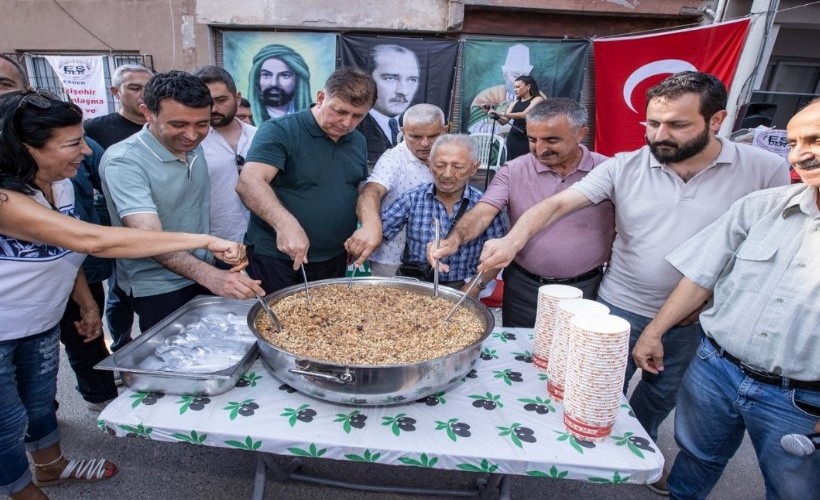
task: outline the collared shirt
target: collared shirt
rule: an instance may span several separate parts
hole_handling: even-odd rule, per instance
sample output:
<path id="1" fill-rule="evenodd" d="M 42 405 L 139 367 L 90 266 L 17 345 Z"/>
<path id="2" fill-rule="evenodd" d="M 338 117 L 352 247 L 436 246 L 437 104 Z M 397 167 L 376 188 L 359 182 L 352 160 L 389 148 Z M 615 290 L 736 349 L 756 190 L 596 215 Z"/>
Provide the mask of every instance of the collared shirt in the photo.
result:
<path id="1" fill-rule="evenodd" d="M 769 372 L 803 381 L 820 381 L 820 211 L 817 206 L 818 189 L 801 184 L 760 191 L 749 195 L 735 203 L 727 213 L 667 257 L 667 261 L 692 281 L 705 288 L 714 290 L 714 302 L 699 316 L 703 330 L 731 354 L 744 362 Z"/>
<path id="2" fill-rule="evenodd" d="M 754 191 L 789 184 L 788 165 L 784 159 L 772 153 L 749 145 L 739 144 L 717 137 L 721 144 L 721 151 L 713 162 L 687 182 L 667 166 L 657 161 L 646 146 L 634 152 L 620 153 L 594 170 L 583 180 L 572 187 L 594 203 L 609 199 L 615 204 L 616 233 L 609 266 L 599 290 L 600 297 L 618 307 L 645 317 L 653 318 L 681 278 L 680 273 L 663 259 L 674 249 L 727 211 L 732 202 Z"/>
<path id="3" fill-rule="evenodd" d="M 100 172 L 103 190 L 108 202 L 108 209 L 113 226 L 123 226 L 122 219 L 127 216 L 142 213 L 155 214 L 159 217 L 163 230 L 207 234 L 209 230 L 209 182 L 207 166 L 200 146 L 187 154 L 185 162 L 178 158 L 155 138 L 146 125 L 140 132 L 110 147 L 103 156 Z M 151 296 L 178 290 L 194 282 L 169 270 L 154 259 L 139 259 L 118 259 L 116 269 L 118 286 L 135 297 Z M 191 252 L 197 257 L 208 262 L 212 261 L 211 253 L 199 248 Z"/>
<path id="4" fill-rule="evenodd" d="M 210 182 L 210 234 L 232 241 L 242 241 L 246 231 L 249 218 L 249 212 L 240 199 L 235 189 L 238 182 L 240 166 L 236 163 L 236 155 L 246 157 L 257 128 L 237 120 L 241 125 L 241 134 L 238 141 L 236 152 L 232 148 L 221 134 L 212 127 L 201 145 L 206 159 Z"/>
<path id="5" fill-rule="evenodd" d="M 398 119 L 398 116 L 393 117 L 389 117 L 374 109 L 370 109 L 369 113 L 381 129 L 392 146 L 396 146 L 392 142 L 392 132 L 390 128 L 389 121 L 392 119 Z"/>
<path id="6" fill-rule="evenodd" d="M 359 184 L 367 178 L 367 149 L 364 136 L 355 130 L 333 142 L 318 124 L 310 109 L 265 122 L 258 128 L 246 160 L 267 164 L 280 170 L 270 184 L 282 204 L 297 220 L 309 238 L 308 258 L 310 262 L 324 262 L 345 253 L 344 242 L 355 231 L 357 220 L 355 209 Z M 256 214 L 252 214 L 244 242 L 255 245 L 253 252 L 285 260 L 293 260 L 276 248 L 276 231 Z"/>
<path id="7" fill-rule="evenodd" d="M 443 203 L 436 198 L 433 183 L 429 183 L 417 187 L 407 192 L 396 202 L 383 211 L 382 218 L 384 238 L 389 240 L 406 225 L 407 229 L 407 243 L 410 262 L 426 262 L 426 248 L 428 243 L 434 240 L 434 219 L 439 218 L 442 238 L 449 232 L 455 217 L 463 203 L 467 203 L 467 210 L 473 207 L 481 197 L 481 191 L 466 185 L 461 201 L 453 205 L 453 214 L 448 214 Z M 503 237 L 509 227 L 503 217 L 499 214 L 479 237 L 460 247 L 457 252 L 442 261 L 450 267 L 450 272 L 440 274 L 440 281 L 454 281 L 465 280 L 475 275 L 478 261 L 484 242 L 489 239 Z"/>
<path id="8" fill-rule="evenodd" d="M 379 184 L 385 187 L 388 191 L 382 201 L 382 207 L 389 207 L 406 192 L 422 184 L 431 183 L 433 178 L 428 166 L 412 153 L 407 147 L 406 143 L 402 142 L 394 148 L 388 150 L 381 156 L 367 181 Z M 396 265 L 401 264 L 401 258 L 406 240 L 405 231 L 400 231 L 391 240 L 383 242 L 381 246 L 370 255 L 369 260 L 383 264 Z"/>
<path id="9" fill-rule="evenodd" d="M 547 229 L 536 234 L 516 256 L 515 261 L 529 271 L 540 276 L 556 278 L 569 278 L 577 276 L 603 265 L 608 259 L 614 232 L 614 212 L 612 203 L 605 201 L 596 205 L 584 208 L 559 220 Z M 563 191 L 582 179 L 608 158 L 597 153 L 589 151 L 585 146 L 579 145 L 583 155 L 576 170 L 564 177 L 541 163 L 530 153 L 506 163 L 498 172 L 481 200 L 499 210 L 508 207 L 511 223 L 515 223 L 525 211 L 546 198 Z"/>

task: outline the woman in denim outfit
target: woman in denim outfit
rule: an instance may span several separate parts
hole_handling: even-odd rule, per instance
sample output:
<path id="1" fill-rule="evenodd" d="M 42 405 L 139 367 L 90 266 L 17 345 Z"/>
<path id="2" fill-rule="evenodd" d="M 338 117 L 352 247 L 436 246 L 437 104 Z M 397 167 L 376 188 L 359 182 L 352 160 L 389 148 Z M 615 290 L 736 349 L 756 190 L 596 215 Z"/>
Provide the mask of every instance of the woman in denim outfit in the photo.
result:
<path id="1" fill-rule="evenodd" d="M 87 252 L 109 257 L 141 257 L 173 251 L 206 248 L 242 268 L 245 258 L 241 245 L 204 235 L 150 232 L 119 228 L 105 228 L 84 223 L 74 218 L 73 189 L 68 178 L 75 176 L 84 155 L 91 153 L 83 138 L 82 111 L 75 105 L 61 101 L 48 92 L 27 90 L 0 95 L 0 296 L 4 297 L 0 305 L 0 419 L 0 494 L 10 495 L 14 500 L 47 498 L 37 486 L 77 480 L 92 481 L 111 477 L 117 472 L 116 465 L 103 459 L 69 460 L 62 456 L 54 402 L 59 355 L 59 319 L 70 295 L 80 306 L 82 318 L 76 324 L 79 333 L 90 340 L 102 334 L 100 315 L 79 267 Z M 25 451 L 30 453 L 36 469 L 32 477 Z"/>

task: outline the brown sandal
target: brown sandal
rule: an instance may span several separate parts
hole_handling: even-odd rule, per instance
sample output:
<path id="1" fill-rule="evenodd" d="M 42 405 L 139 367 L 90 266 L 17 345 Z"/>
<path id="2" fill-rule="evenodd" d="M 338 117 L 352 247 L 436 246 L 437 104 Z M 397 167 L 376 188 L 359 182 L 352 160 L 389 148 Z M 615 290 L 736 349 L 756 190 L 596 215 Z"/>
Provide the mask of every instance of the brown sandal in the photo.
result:
<path id="1" fill-rule="evenodd" d="M 47 480 L 39 480 L 35 470 L 34 483 L 38 486 L 51 486 L 65 483 L 82 481 L 83 482 L 94 482 L 112 477 L 116 474 L 118 470 L 115 464 L 104 459 L 66 459 L 62 454 L 51 462 L 44 464 L 34 464 L 36 469 L 53 468 L 59 461 L 67 461 L 58 478 Z M 106 468 L 107 465 L 113 466 L 113 468 Z"/>

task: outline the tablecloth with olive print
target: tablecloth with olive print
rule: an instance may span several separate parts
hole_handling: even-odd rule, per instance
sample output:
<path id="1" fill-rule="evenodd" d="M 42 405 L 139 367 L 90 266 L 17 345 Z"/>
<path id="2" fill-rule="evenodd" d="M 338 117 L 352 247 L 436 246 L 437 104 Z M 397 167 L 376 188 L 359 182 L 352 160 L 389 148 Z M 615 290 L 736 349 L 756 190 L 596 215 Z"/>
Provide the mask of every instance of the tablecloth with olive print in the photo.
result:
<path id="1" fill-rule="evenodd" d="M 360 407 L 331 404 L 302 394 L 275 378 L 261 359 L 256 361 L 234 389 L 220 395 L 204 397 L 125 391 L 99 415 L 98 428 L 113 435 L 247 450 L 287 455 L 432 468 L 560 478 L 606 483 L 647 483 L 658 479 L 665 460 L 635 418 L 624 399 L 611 436 L 603 443 L 580 442 L 565 431 L 562 405 L 551 400 L 546 389 L 546 376 L 537 372 L 532 363 L 532 329 L 496 329 L 486 340 L 473 370 L 448 390 L 408 404 L 379 407 Z"/>

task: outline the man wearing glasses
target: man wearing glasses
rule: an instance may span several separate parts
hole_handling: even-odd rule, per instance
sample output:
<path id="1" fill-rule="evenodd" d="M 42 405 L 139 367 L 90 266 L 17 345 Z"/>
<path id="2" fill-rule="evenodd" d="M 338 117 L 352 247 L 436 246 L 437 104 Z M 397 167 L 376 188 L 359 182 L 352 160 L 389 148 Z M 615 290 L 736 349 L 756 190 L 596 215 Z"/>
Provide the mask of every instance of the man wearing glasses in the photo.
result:
<path id="1" fill-rule="evenodd" d="M 234 80 L 228 72 L 216 66 L 204 66 L 193 73 L 207 85 L 213 100 L 210 119 L 211 129 L 202 143 L 211 184 L 210 197 L 210 234 L 233 241 L 242 241 L 247 228 L 249 213 L 237 194 L 235 189 L 251 143 L 257 128 L 240 121 L 236 116 L 241 95 L 237 91 Z"/>

